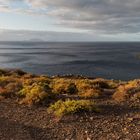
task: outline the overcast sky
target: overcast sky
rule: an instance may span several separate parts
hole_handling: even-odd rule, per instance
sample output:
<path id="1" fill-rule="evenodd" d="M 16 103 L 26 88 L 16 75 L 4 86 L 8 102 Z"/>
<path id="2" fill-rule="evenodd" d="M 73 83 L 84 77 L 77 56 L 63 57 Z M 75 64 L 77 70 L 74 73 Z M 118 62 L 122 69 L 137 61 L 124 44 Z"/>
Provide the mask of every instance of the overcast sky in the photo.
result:
<path id="1" fill-rule="evenodd" d="M 33 40 L 56 41 L 140 41 L 140 0 L 0 0 L 0 41 L 5 40 Z"/>

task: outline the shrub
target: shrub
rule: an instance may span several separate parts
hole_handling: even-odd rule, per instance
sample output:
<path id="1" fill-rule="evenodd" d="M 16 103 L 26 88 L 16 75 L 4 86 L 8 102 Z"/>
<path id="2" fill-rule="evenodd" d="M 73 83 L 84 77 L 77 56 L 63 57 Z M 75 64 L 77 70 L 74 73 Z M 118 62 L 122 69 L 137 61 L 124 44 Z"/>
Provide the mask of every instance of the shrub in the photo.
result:
<path id="1" fill-rule="evenodd" d="M 53 96 L 52 95 L 51 90 L 49 86 L 50 85 L 46 85 L 43 83 L 34 83 L 31 85 L 24 85 L 23 89 L 22 89 L 19 94 L 22 98 L 23 96 L 23 98 L 20 103 L 23 103 L 31 105 L 34 104 L 39 103 L 44 100 L 49 99 L 49 97 Z"/>
<path id="2" fill-rule="evenodd" d="M 67 91 L 68 94 L 76 94 L 78 91 L 76 85 L 74 83 L 70 83 L 68 86 Z"/>
<path id="3" fill-rule="evenodd" d="M 8 70 L 8 71 L 7 75 L 11 76 L 9 75 L 16 76 L 22 76 L 26 74 L 27 73 L 19 69 L 11 69 L 13 70 Z"/>
<path id="4" fill-rule="evenodd" d="M 17 92 L 21 90 L 22 86 L 22 83 L 20 79 L 9 76 L 10 77 L 6 76 L 2 76 L 1 78 L 0 76 L 0 94 L 1 96 L 10 97 L 16 96 Z"/>
<path id="5" fill-rule="evenodd" d="M 27 73 L 19 69 L 0 69 L 0 76 L 22 76 L 26 74 Z"/>
<path id="6" fill-rule="evenodd" d="M 74 83 L 70 80 L 68 80 L 60 78 L 61 79 L 54 79 L 54 81 L 52 83 L 52 88 L 54 93 L 59 94 L 76 94 L 78 91 L 76 86 L 75 83 Z"/>
<path id="7" fill-rule="evenodd" d="M 124 82 L 121 81 L 113 80 L 109 80 L 107 81 L 108 87 L 108 89 L 114 89 L 118 88 L 118 86 L 122 83 Z"/>
<path id="8" fill-rule="evenodd" d="M 96 98 L 100 97 L 101 93 L 101 90 L 97 89 L 95 89 L 91 88 L 93 89 L 88 89 L 84 91 L 81 93 L 79 93 L 80 98 L 81 97 L 90 98 Z"/>
<path id="9" fill-rule="evenodd" d="M 26 75 L 21 79 L 23 80 L 23 84 L 26 85 L 32 85 L 34 83 L 43 83 L 49 85 L 51 81 L 49 78 L 45 77 L 43 77 L 39 76 L 41 77 L 36 77 L 32 76 L 34 77 L 29 77 Z M 27 77 L 26 78 L 26 76 L 27 76 Z"/>
<path id="10" fill-rule="evenodd" d="M 56 102 L 57 103 L 51 105 L 48 110 L 49 113 L 54 113 L 57 117 L 61 117 L 65 115 L 72 114 L 85 111 L 93 111 L 97 112 L 100 110 L 95 106 L 94 102 L 87 100 L 69 100 L 69 99 L 65 101 L 60 100 Z"/>
<path id="11" fill-rule="evenodd" d="M 117 101 L 124 101 L 131 98 L 131 97 L 135 96 L 136 93 L 140 92 L 140 81 L 138 80 L 133 80 L 135 81 L 131 81 L 123 85 L 120 85 L 117 90 L 113 95 L 113 98 Z"/>
<path id="12" fill-rule="evenodd" d="M 6 73 L 6 71 L 1 69 L 0 70 L 0 76 L 4 76 Z"/>
<path id="13" fill-rule="evenodd" d="M 93 86 L 90 80 L 84 79 L 80 79 L 82 80 L 76 80 L 75 83 L 79 92 L 81 93 L 82 91 L 93 88 Z"/>
<path id="14" fill-rule="evenodd" d="M 94 79 L 92 82 L 93 85 L 100 88 L 107 89 L 113 89 L 118 87 L 121 81 L 113 80 L 108 80 L 100 78 L 96 78 L 98 79 Z"/>
<path id="15" fill-rule="evenodd" d="M 7 84 L 13 82 L 11 83 L 15 82 L 15 79 L 12 77 L 5 76 L 1 76 L 0 79 L 0 86 L 3 87 L 7 85 Z"/>
<path id="16" fill-rule="evenodd" d="M 17 96 L 18 92 L 21 90 L 22 86 L 22 84 L 17 82 L 13 83 L 11 83 L 7 84 L 4 88 L 0 88 L 0 95 L 6 97 L 6 98 L 9 97 L 13 97 Z"/>
<path id="17" fill-rule="evenodd" d="M 92 83 L 95 87 L 102 88 L 110 88 L 108 84 L 107 80 L 99 78 L 94 80 L 93 79 Z"/>

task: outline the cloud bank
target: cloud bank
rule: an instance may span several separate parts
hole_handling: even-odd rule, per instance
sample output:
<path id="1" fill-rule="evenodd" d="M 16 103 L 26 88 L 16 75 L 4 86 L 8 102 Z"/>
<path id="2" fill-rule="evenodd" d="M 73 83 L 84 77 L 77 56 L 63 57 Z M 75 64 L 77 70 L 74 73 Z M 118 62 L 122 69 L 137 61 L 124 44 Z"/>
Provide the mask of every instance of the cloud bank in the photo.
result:
<path id="1" fill-rule="evenodd" d="M 4 30 L 0 29 L 0 41 L 31 41 L 35 42 L 42 41 L 55 42 L 53 41 L 58 42 L 62 42 L 66 41 L 68 42 L 79 41 L 83 40 L 81 41 L 93 41 L 93 36 L 93 35 L 82 33 L 63 32 L 44 31 L 37 31 L 21 30 Z M 97 40 L 98 40 L 98 39 L 97 35 L 94 39 Z"/>
<path id="2" fill-rule="evenodd" d="M 139 33 L 140 31 L 140 0 L 86 0 L 35 0 L 0 0 L 0 11 L 3 12 L 20 12 L 28 14 L 37 14 L 45 16 L 52 17 L 55 19 L 54 24 L 69 28 L 75 28 L 87 31 L 96 33 L 97 32 L 103 34 L 108 34 L 135 33 Z M 24 8 L 23 6 L 12 6 L 10 5 L 14 5 L 14 3 L 20 3 L 21 5 L 24 4 Z M 26 9 L 25 7 L 26 4 Z"/>

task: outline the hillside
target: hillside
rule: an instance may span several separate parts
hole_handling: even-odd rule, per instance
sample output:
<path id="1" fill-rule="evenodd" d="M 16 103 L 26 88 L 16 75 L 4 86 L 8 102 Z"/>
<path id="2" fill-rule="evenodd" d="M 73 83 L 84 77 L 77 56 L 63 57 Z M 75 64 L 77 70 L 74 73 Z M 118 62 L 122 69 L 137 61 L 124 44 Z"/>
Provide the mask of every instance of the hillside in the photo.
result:
<path id="1" fill-rule="evenodd" d="M 0 110 L 1 114 L 0 119 L 0 139 L 5 140 L 11 139 L 16 140 L 32 139 L 51 140 L 56 139 L 61 140 L 65 139 L 70 140 L 110 140 L 127 140 L 125 139 L 134 140 L 140 140 L 140 80 L 138 79 L 133 80 L 129 81 L 111 80 L 100 78 L 89 78 L 81 76 L 68 75 L 64 76 L 55 76 L 51 77 L 44 75 L 35 75 L 24 72 L 20 70 L 0 70 Z"/>

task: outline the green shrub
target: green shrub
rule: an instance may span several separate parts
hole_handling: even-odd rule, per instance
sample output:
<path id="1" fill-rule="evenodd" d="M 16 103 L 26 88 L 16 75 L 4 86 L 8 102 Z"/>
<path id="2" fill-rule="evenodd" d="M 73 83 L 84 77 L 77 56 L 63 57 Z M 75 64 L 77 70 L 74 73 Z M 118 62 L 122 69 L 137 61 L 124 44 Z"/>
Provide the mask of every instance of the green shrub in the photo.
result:
<path id="1" fill-rule="evenodd" d="M 49 113 L 54 113 L 57 117 L 61 117 L 65 115 L 72 114 L 84 111 L 93 111 L 97 112 L 100 110 L 95 106 L 94 102 L 87 100 L 69 100 L 69 99 L 65 101 L 60 100 L 56 102 L 57 103 L 51 105 L 48 110 Z"/>

